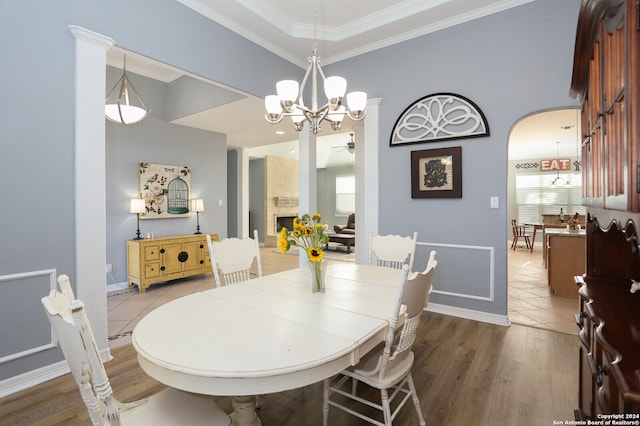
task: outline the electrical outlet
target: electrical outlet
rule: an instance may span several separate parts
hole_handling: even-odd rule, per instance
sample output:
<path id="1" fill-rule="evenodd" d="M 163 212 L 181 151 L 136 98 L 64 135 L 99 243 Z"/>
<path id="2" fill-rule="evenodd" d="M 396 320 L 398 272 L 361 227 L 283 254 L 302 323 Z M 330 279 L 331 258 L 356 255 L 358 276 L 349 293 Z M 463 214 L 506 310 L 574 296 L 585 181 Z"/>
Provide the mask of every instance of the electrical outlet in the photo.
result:
<path id="1" fill-rule="evenodd" d="M 490 206 L 492 209 L 496 209 L 499 208 L 499 197 L 490 197 Z"/>
<path id="2" fill-rule="evenodd" d="M 105 273 L 111 273 L 112 271 L 112 264 L 106 264 L 105 271 Z"/>

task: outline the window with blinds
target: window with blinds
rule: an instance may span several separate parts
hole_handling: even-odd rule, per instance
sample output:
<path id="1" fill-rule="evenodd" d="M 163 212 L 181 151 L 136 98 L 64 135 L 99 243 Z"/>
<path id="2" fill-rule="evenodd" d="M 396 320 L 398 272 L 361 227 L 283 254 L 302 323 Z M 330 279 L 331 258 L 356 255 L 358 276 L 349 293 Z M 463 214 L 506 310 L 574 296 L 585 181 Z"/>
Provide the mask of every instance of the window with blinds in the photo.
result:
<path id="1" fill-rule="evenodd" d="M 344 175 L 342 176 L 336 176 L 336 215 L 346 215 L 355 212 L 355 175 Z"/>
<path id="2" fill-rule="evenodd" d="M 518 223 L 542 222 L 542 214 L 559 214 L 561 207 L 568 218 L 575 213 L 586 214 L 586 208 L 581 205 L 582 199 L 582 177 L 580 173 L 561 173 L 559 174 L 536 174 L 516 175 L 516 202 L 518 209 Z M 553 187 L 552 184 L 559 175 L 559 179 Z"/>

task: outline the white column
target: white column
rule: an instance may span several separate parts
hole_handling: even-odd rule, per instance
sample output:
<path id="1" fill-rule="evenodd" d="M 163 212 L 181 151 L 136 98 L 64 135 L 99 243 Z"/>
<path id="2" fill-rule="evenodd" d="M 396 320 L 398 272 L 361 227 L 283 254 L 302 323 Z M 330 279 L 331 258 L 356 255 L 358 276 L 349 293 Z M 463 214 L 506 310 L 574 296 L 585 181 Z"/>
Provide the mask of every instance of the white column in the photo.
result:
<path id="1" fill-rule="evenodd" d="M 106 261 L 106 164 L 104 104 L 106 73 L 106 51 L 115 43 L 112 39 L 78 26 L 70 25 L 69 29 L 75 38 L 75 228 L 75 258 L 76 268 L 75 275 L 76 297 L 84 302 L 99 349 L 108 348 L 106 285 L 105 265 Z"/>
<path id="2" fill-rule="evenodd" d="M 364 264 L 368 263 L 368 234 L 371 230 L 374 234 L 378 234 L 379 208 L 379 162 L 378 157 L 380 141 L 379 128 L 379 110 L 382 99 L 374 98 L 367 101 L 367 114 L 363 126 L 355 129 L 356 150 L 355 151 L 356 159 L 355 163 L 356 185 L 356 264 Z"/>
<path id="3" fill-rule="evenodd" d="M 308 123 L 305 123 L 304 129 L 300 132 L 299 143 L 299 215 L 307 213 L 312 214 L 317 212 L 317 161 L 316 136 L 309 129 Z M 299 257 L 299 265 L 302 267 L 308 264 L 307 256 L 302 254 Z"/>

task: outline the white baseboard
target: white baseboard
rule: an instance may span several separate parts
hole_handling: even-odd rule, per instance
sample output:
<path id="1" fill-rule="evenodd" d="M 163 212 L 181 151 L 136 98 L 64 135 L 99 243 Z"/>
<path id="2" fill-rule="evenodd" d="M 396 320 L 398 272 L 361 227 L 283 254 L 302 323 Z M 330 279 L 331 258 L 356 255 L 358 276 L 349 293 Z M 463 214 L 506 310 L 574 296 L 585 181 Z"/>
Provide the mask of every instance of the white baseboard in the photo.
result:
<path id="1" fill-rule="evenodd" d="M 28 388 L 45 382 L 63 375 L 70 371 L 66 361 L 63 361 L 44 367 L 16 376 L 7 379 L 0 382 L 0 398 L 4 397 Z"/>
<path id="2" fill-rule="evenodd" d="M 477 311 L 460 308 L 444 305 L 432 303 L 429 303 L 426 310 L 430 312 L 454 316 L 461 318 L 479 321 L 502 326 L 510 326 L 511 323 L 507 315 L 500 315 Z"/>
<path id="3" fill-rule="evenodd" d="M 116 283 L 107 285 L 107 294 L 108 294 L 121 291 L 128 289 L 128 283 L 126 282 L 122 282 L 120 283 Z"/>
<path id="4" fill-rule="evenodd" d="M 0 398 L 4 397 L 40 384 L 50 380 L 54 379 L 70 372 L 67 362 L 65 360 L 43 367 L 0 381 Z M 109 348 L 107 348 L 100 351 L 103 362 L 107 362 L 113 358 Z"/>

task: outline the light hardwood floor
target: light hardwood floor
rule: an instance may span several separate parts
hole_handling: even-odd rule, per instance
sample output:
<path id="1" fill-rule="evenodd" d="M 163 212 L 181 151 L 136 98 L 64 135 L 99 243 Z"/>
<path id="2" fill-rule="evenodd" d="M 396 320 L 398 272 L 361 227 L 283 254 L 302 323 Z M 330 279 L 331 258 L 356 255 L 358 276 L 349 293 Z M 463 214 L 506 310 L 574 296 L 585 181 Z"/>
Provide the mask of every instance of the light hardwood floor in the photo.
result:
<path id="1" fill-rule="evenodd" d="M 532 252 L 520 247 L 515 250 L 508 249 L 508 318 L 514 323 L 533 326 L 577 335 L 577 329 L 573 315 L 578 311 L 577 298 L 563 298 L 551 294 L 547 284 L 546 270 L 542 257 L 541 243 L 537 242 Z M 144 294 L 131 289 L 125 289 L 108 297 L 108 333 L 110 340 L 109 346 L 113 349 L 130 343 L 130 334 L 139 320 L 150 311 L 163 304 L 178 297 L 195 292 L 213 288 L 215 284 L 212 275 L 210 274 L 151 286 Z M 283 255 L 273 248 L 262 247 L 261 253 L 264 275 L 298 267 L 298 257 L 290 254 Z M 339 261 L 354 261 L 355 254 L 348 255 L 342 251 L 331 250 L 327 254 L 330 262 Z M 334 249 L 338 244 L 330 243 Z M 255 266 L 254 274 L 258 273 Z"/>
<path id="2" fill-rule="evenodd" d="M 506 424 L 551 425 L 554 420 L 571 420 L 577 403 L 577 337 L 569 334 L 515 324 L 505 327 L 426 312 L 423 316 L 415 348 L 416 360 L 413 373 L 427 425 L 489 425 Z M 69 374 L 0 399 L 0 425 L 84 425 L 91 424 L 77 388 Z M 291 391 L 261 396 L 260 416 L 264 425 L 322 425 L 322 385 L 319 383 Z M 159 391 L 163 386 L 146 375 L 138 365 L 133 348 L 121 341 L 120 347 L 113 350 L 114 359 L 106 365 L 116 397 L 123 401 L 131 401 Z M 262 261 L 266 274 L 297 266 L 296 256 L 275 254 L 274 260 Z M 194 284 L 193 280 L 185 280 L 190 286 L 165 286 L 163 292 L 157 291 L 158 302 L 171 298 L 166 292 L 177 294 L 193 291 L 206 283 Z M 329 424 L 350 426 L 367 424 L 360 420 L 332 409 Z M 394 425 L 417 425 L 414 409 L 409 404 L 400 413 Z M 215 397 L 219 407 L 231 412 L 230 398 Z"/>
<path id="3" fill-rule="evenodd" d="M 571 420 L 577 400 L 577 337 L 568 334 L 519 325 L 505 327 L 426 312 L 423 317 L 415 352 L 417 356 L 413 373 L 427 425 L 552 425 L 554 420 Z M 87 413 L 75 384 L 68 374 L 30 389 L 0 399 L 0 425 L 89 425 Z M 264 425 L 293 426 L 322 424 L 322 384 L 318 383 L 302 388 L 274 394 L 262 395 L 259 413 Z M 145 375 L 138 365 L 133 348 L 127 345 L 113 351 L 114 359 L 106 364 L 116 398 L 125 401 L 139 399 L 162 389 L 162 385 Z M 330 425 L 364 425 L 363 421 L 332 409 L 330 416 Z M 415 413 L 410 403 L 400 413 L 394 425 L 417 425 Z M 231 408 L 230 397 L 216 397 L 217 405 L 229 412 Z"/>

